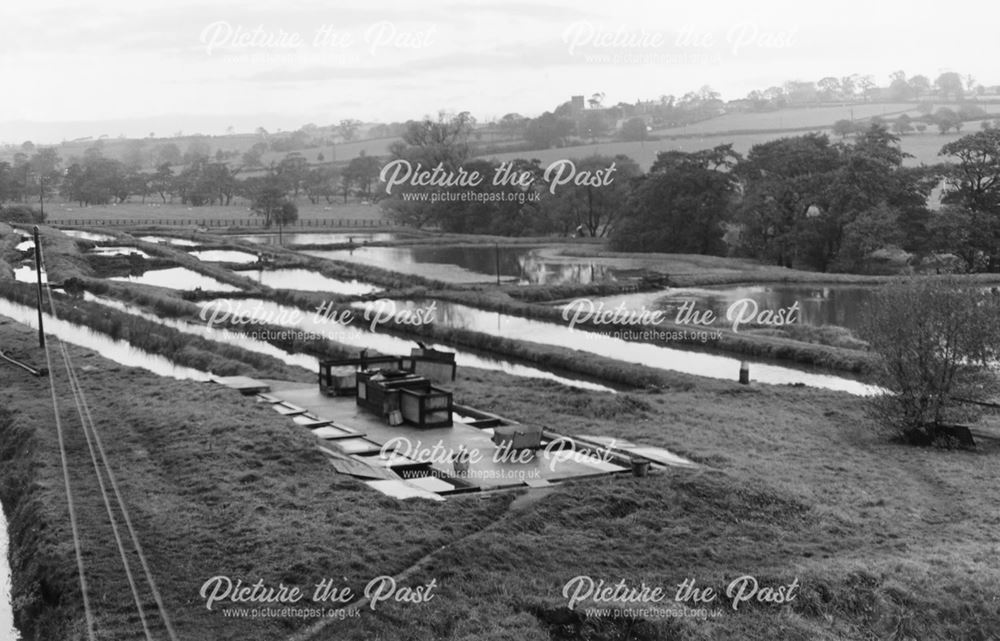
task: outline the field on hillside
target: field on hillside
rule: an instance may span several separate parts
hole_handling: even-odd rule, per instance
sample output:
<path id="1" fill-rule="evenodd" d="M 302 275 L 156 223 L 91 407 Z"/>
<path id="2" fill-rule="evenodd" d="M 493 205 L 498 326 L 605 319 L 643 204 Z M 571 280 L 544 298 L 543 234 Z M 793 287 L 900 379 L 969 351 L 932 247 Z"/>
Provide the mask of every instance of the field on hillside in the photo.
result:
<path id="1" fill-rule="evenodd" d="M 597 154 L 610 156 L 624 154 L 635 160 L 643 171 L 648 170 L 659 152 L 672 150 L 692 152 L 731 143 L 735 151 L 745 155 L 752 146 L 780 138 L 802 135 L 806 132 L 785 132 L 781 133 L 723 134 L 670 138 L 652 141 L 612 142 L 601 142 L 580 146 L 492 155 L 488 158 L 504 161 L 520 158 L 539 159 L 544 166 L 561 159 L 581 159 Z M 903 151 L 914 156 L 906 160 L 907 165 L 934 164 L 942 160 L 938 153 L 943 145 L 980 130 L 980 121 L 965 122 L 960 133 L 953 132 L 943 135 L 929 129 L 923 133 L 914 133 L 903 136 L 900 143 Z M 833 141 L 839 139 L 826 127 L 815 130 L 829 135 Z"/>
<path id="2" fill-rule="evenodd" d="M 834 122 L 841 119 L 863 119 L 875 116 L 894 117 L 900 113 L 916 111 L 916 103 L 896 103 L 846 104 L 831 106 L 804 107 L 767 112 L 741 113 L 733 113 L 684 126 L 655 130 L 652 135 L 684 135 L 702 133 L 708 134 L 729 131 L 742 131 L 776 129 L 792 129 L 808 127 L 829 127 Z"/>
<path id="3" fill-rule="evenodd" d="M 117 205 L 105 205 L 80 208 L 76 203 L 52 202 L 45 205 L 47 221 L 54 224 L 64 221 L 84 220 L 93 221 L 109 220 L 113 221 L 147 219 L 154 225 L 156 220 L 188 221 L 195 225 L 204 220 L 215 220 L 230 221 L 258 227 L 263 219 L 252 214 L 246 204 L 235 204 L 228 206 L 191 207 L 177 203 L 159 204 L 148 200 L 147 203 L 129 202 Z M 382 219 L 382 210 L 379 206 L 356 203 L 313 204 L 301 198 L 298 203 L 300 220 L 330 219 L 348 221 L 369 221 Z"/>

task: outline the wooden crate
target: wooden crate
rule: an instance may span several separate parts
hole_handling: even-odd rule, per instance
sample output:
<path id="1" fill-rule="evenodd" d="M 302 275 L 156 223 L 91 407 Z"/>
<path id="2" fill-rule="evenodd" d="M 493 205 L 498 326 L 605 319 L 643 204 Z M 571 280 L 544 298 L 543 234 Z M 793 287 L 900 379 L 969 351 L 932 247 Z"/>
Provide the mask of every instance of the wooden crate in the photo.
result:
<path id="1" fill-rule="evenodd" d="M 452 419 L 453 397 L 451 392 L 431 385 L 427 390 L 403 388 L 399 389 L 399 407 L 405 420 L 419 427 L 449 427 L 453 425 Z"/>
<path id="2" fill-rule="evenodd" d="M 429 381 L 423 377 L 408 373 L 402 376 L 382 378 L 380 370 L 366 370 L 356 372 L 357 404 L 366 407 L 381 416 L 386 416 L 391 412 L 400 409 L 400 400 L 399 389 L 429 390 L 431 386 Z"/>

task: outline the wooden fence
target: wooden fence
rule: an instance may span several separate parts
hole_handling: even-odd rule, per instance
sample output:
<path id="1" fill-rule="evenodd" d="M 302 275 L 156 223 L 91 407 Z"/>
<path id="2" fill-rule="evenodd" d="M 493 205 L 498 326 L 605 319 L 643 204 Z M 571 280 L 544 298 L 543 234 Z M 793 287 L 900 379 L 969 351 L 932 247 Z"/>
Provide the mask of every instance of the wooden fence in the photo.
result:
<path id="1" fill-rule="evenodd" d="M 265 229 L 263 218 L 255 217 L 246 219 L 238 218 L 223 219 L 169 218 L 98 219 L 94 218 L 76 219 L 68 218 L 52 219 L 46 220 L 46 224 L 58 226 L 130 226 L 159 225 L 198 226 L 208 228 L 222 228 L 234 226 Z M 377 219 L 316 218 L 318 219 L 301 219 L 292 224 L 284 225 L 282 229 L 327 228 L 385 228 L 394 226 L 392 222 Z M 270 228 L 277 231 L 277 225 Z"/>

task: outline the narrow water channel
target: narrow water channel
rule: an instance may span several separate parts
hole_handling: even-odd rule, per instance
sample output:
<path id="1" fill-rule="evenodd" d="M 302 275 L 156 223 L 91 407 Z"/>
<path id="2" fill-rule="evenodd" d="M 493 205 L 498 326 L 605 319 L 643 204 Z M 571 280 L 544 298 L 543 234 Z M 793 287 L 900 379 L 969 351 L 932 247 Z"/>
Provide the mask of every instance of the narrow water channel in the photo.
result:
<path id="1" fill-rule="evenodd" d="M 808 386 L 843 391 L 858 395 L 870 395 L 879 391 L 876 387 L 845 377 L 808 371 L 747 359 L 631 341 L 595 332 L 573 329 L 565 325 L 483 310 L 464 305 L 434 300 L 434 322 L 448 327 L 464 329 L 531 342 L 568 348 L 619 360 L 661 369 L 725 380 L 736 380 L 742 360 L 750 361 L 751 380 L 772 384 L 803 384 Z M 393 301 L 395 309 L 426 309 L 431 301 Z M 357 307 L 371 306 L 376 303 L 355 303 Z"/>
<path id="2" fill-rule="evenodd" d="M 8 560 L 8 554 L 9 542 L 6 517 L 0 505 L 0 639 L 14 641 L 20 638 L 14 624 L 11 595 L 11 575 Z"/>
<path id="3" fill-rule="evenodd" d="M 125 341 L 111 339 L 105 335 L 82 326 L 44 314 L 45 333 L 57 336 L 61 340 L 96 351 L 103 357 L 126 366 L 140 367 L 159 375 L 179 379 L 205 381 L 210 380 L 207 373 L 175 364 L 164 357 L 146 352 L 136 348 Z M 0 314 L 32 328 L 37 328 L 37 311 L 32 308 L 0 298 Z M 53 361 L 53 367 L 62 366 Z"/>

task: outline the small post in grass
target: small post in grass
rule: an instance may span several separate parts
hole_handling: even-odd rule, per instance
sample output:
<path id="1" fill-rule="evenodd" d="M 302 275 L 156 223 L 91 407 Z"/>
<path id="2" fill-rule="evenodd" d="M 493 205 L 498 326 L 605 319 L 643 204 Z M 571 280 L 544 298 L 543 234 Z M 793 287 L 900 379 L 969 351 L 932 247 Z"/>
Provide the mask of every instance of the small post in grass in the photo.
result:
<path id="1" fill-rule="evenodd" d="M 499 247 L 498 243 L 495 243 L 495 257 L 496 277 L 498 287 L 501 283 L 500 268 L 500 262 Z"/>
<path id="2" fill-rule="evenodd" d="M 38 226 L 33 226 L 33 233 L 35 248 L 35 258 L 37 282 L 37 299 L 38 327 L 39 347 L 45 349 L 45 342 L 43 324 L 42 299 L 42 252 L 39 234 Z"/>
<path id="3" fill-rule="evenodd" d="M 739 384 L 749 384 L 750 380 L 749 375 L 749 365 L 747 361 L 741 361 L 739 373 Z"/>

